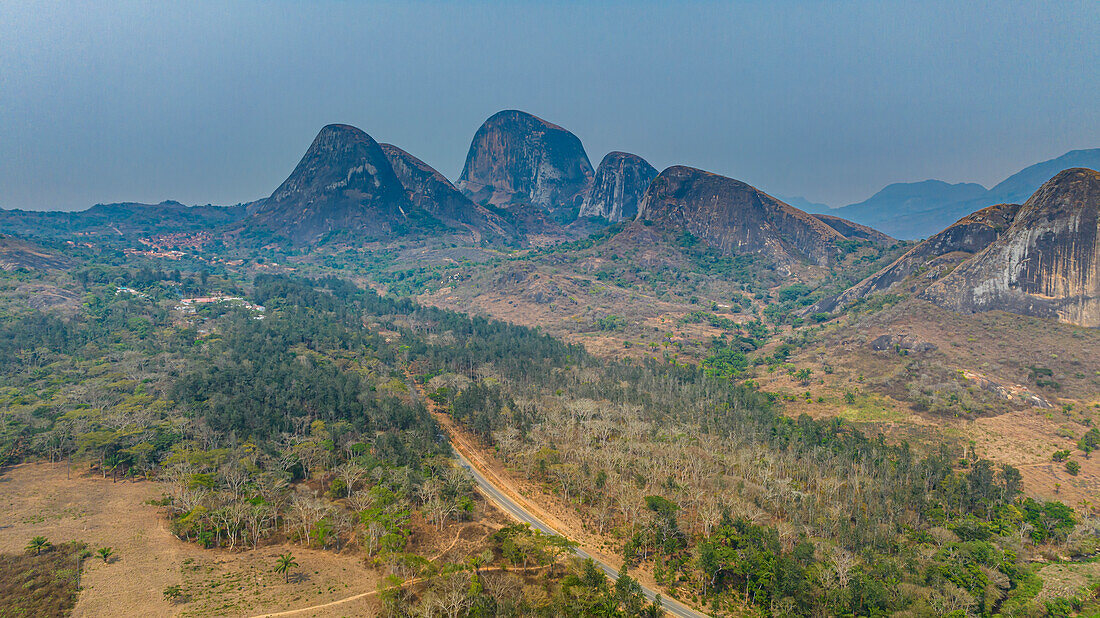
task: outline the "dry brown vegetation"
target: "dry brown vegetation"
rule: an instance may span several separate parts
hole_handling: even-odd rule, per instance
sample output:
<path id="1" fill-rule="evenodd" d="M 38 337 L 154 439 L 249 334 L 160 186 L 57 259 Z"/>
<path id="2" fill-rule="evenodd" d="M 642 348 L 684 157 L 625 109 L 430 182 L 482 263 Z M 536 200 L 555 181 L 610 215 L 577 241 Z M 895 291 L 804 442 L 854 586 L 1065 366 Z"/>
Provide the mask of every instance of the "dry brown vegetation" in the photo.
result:
<path id="1" fill-rule="evenodd" d="M 1076 440 L 1100 419 L 1100 331 L 1000 312 L 965 315 L 945 310 L 912 298 L 877 313 L 844 318 L 828 327 L 818 340 L 790 357 L 790 366 L 813 368 L 813 381 L 802 385 L 785 371 L 756 368 L 752 376 L 767 390 L 784 394 L 784 407 L 791 416 L 806 412 L 817 418 L 839 416 L 862 424 L 866 429 L 908 439 L 971 442 L 981 456 L 1020 467 L 1026 494 L 1060 500 L 1079 508 L 1082 500 L 1100 502 L 1100 462 L 1076 449 Z M 893 349 L 874 351 L 870 345 L 878 336 L 904 334 L 909 341 L 932 343 L 937 349 L 923 353 Z M 944 399 L 939 411 L 914 404 L 914 385 L 923 385 Z M 1079 475 L 1068 474 L 1063 464 L 1050 461 L 1053 451 L 1067 449 L 1081 466 Z M 1037 384 L 1035 368 L 1048 369 L 1056 386 Z M 1046 401 L 1049 407 L 1036 407 L 1028 399 L 1034 396 Z"/>
<path id="2" fill-rule="evenodd" d="M 0 554 L 0 616 L 26 616 L 57 617 L 68 616 L 76 602 L 85 545 L 79 542 L 68 542 L 33 552 Z"/>
<path id="3" fill-rule="evenodd" d="M 331 552 L 275 543 L 246 551 L 209 550 L 180 541 L 168 532 L 161 510 L 146 501 L 162 496 L 161 486 L 151 482 L 112 482 L 75 465 L 69 478 L 64 464 L 23 464 L 6 469 L 0 479 L 0 554 L 22 554 L 29 538 L 42 534 L 55 544 L 80 540 L 90 548 L 111 546 L 117 555 L 107 565 L 97 558 L 85 561 L 79 598 L 72 613 L 76 616 L 177 615 L 200 616 L 250 615 L 318 605 L 377 590 L 385 572 L 365 564 L 361 551 Z M 454 523 L 439 531 L 425 521 L 415 527 L 413 543 L 423 554 L 441 562 L 459 562 L 484 550 L 486 536 L 506 521 L 500 513 L 492 509 L 475 523 Z M 321 610 L 294 615 L 361 615 L 377 612 L 377 600 L 374 594 Z M 291 550 L 301 566 L 292 572 L 290 585 L 272 570 L 276 555 Z M 174 604 L 163 597 L 165 587 L 181 585 L 182 599 Z M 42 556 L 57 555 L 60 547 Z"/>

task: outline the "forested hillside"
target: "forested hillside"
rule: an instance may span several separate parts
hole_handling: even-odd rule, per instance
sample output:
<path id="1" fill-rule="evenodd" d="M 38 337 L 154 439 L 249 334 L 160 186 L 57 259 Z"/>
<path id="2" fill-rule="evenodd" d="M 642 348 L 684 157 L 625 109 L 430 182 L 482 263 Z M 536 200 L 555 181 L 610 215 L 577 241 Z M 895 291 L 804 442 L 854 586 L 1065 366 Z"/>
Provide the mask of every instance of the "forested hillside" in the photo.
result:
<path id="1" fill-rule="evenodd" d="M 325 550 L 361 552 L 364 560 L 393 575 L 393 587 L 383 591 L 384 606 L 392 616 L 442 605 L 441 597 L 456 586 L 463 594 L 448 601 L 455 608 L 491 607 L 494 615 L 586 615 L 597 604 L 629 616 L 652 611 L 629 576 L 610 583 L 597 571 L 545 571 L 570 547 L 564 540 L 513 526 L 483 540 L 487 547 L 475 565 L 517 569 L 517 574 L 479 573 L 465 565 L 440 566 L 417 553 L 426 530 L 443 529 L 450 522 L 484 516 L 468 475 L 448 459 L 449 447 L 408 382 L 407 366 L 418 357 L 452 370 L 470 371 L 502 357 L 518 361 L 497 364 L 514 378 L 535 367 L 561 364 L 575 350 L 530 330 L 385 299 L 338 279 L 311 280 L 260 276 L 250 283 L 247 298 L 200 304 L 192 312 L 178 297 L 179 288 L 195 285 L 217 293 L 240 290 L 237 283 L 217 277 L 93 266 L 62 279 L 81 291 L 81 309 L 71 317 L 6 303 L 7 318 L 0 325 L 0 371 L 2 376 L 0 446 L 3 463 L 67 460 L 111 479 L 152 478 L 164 484 L 163 509 L 175 537 L 208 548 L 239 550 L 286 542 Z M 440 337 L 462 338 L 466 352 L 443 353 L 427 341 Z M 4 283 L 9 294 L 26 283 L 28 272 L 13 273 Z M 425 581 L 419 589 L 401 588 L 403 580 Z"/>
<path id="2" fill-rule="evenodd" d="M 435 398 L 512 465 L 578 511 L 596 532 L 617 538 L 625 564 L 650 568 L 659 582 L 718 611 L 732 611 L 746 601 L 773 615 L 851 614 L 872 615 L 909 610 L 921 615 L 1012 613 L 1024 606 L 1035 582 L 1026 560 L 1050 550 L 1087 556 L 1096 550 L 1096 522 L 1080 525 L 1069 507 L 1020 498 L 1020 472 L 946 447 L 917 448 L 870 438 L 838 419 L 816 421 L 805 415 L 794 420 L 776 413 L 767 395 L 699 367 L 662 363 L 604 363 L 574 355 L 575 362 L 518 378 L 485 366 L 477 373 L 424 374 Z"/>
<path id="3" fill-rule="evenodd" d="M 735 346 L 699 365 L 662 360 L 608 362 L 532 329 L 418 305 L 411 300 L 383 297 L 343 280 L 259 275 L 246 284 L 216 277 L 94 266 L 76 272 L 69 285 L 79 286 L 81 308 L 73 317 L 9 305 L 0 336 L 4 420 L 0 450 L 7 463 L 32 458 L 85 460 L 107 477 L 156 477 L 167 486 L 164 504 L 174 535 L 210 547 L 245 548 L 281 538 L 316 547 L 342 549 L 352 544 L 405 577 L 418 573 L 408 543 L 414 518 L 437 526 L 472 515 L 476 503 L 472 483 L 446 456 L 450 450 L 411 384 L 414 379 L 452 416 L 517 469 L 582 515 L 596 532 L 615 540 L 626 567 L 647 569 L 670 593 L 705 604 L 721 614 L 750 603 L 768 615 L 879 614 L 907 610 L 922 614 L 1022 612 L 1037 584 L 1027 561 L 1046 554 L 1090 555 L 1097 550 L 1096 521 L 1081 521 L 1067 506 L 1021 498 L 1020 472 L 945 445 L 890 444 L 837 419 L 790 418 L 777 412 L 771 396 L 736 378 L 746 360 Z M 499 537 L 494 559 L 522 563 L 552 556 L 543 539 L 517 554 L 514 531 Z M 177 290 L 186 286 L 247 293 L 242 298 L 182 309 Z M 571 584 L 543 582 L 558 595 L 557 610 L 585 613 L 566 592 Z M 411 596 L 390 599 L 395 614 L 418 602 Z M 615 595 L 590 572 L 588 585 Z M 736 341 L 754 342 L 751 327 Z M 486 615 L 511 615 L 501 605 Z"/>

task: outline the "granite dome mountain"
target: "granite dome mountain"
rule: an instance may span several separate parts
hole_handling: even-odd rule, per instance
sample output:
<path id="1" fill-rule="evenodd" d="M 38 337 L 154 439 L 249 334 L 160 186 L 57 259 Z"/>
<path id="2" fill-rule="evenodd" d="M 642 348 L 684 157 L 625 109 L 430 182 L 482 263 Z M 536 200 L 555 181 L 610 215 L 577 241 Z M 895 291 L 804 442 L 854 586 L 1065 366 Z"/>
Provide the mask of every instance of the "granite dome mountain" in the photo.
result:
<path id="1" fill-rule="evenodd" d="M 637 218 L 688 232 L 725 254 L 760 254 L 780 263 L 790 263 L 804 258 L 816 264 L 827 265 L 837 257 L 836 241 L 846 240 L 843 235 L 822 221 L 747 184 L 724 176 L 685 166 L 673 166 L 661 172 L 650 185 L 640 202 Z"/>
<path id="2" fill-rule="evenodd" d="M 590 189 L 585 196 L 580 211 L 581 217 L 601 217 L 613 222 L 634 218 L 637 214 L 639 202 L 650 184 L 659 173 L 642 157 L 633 154 L 615 151 L 607 154 L 601 161 L 597 169 Z"/>
<path id="3" fill-rule="evenodd" d="M 250 225 L 288 238 L 297 243 L 314 244 L 330 238 L 360 240 L 382 240 L 427 233 L 471 233 L 477 241 L 490 237 L 511 238 L 516 234 L 514 226 L 499 216 L 472 202 L 434 168 L 397 146 L 378 143 L 366 133 L 352 126 L 335 124 L 322 129 L 292 173 L 270 197 L 251 209 Z"/>
<path id="4" fill-rule="evenodd" d="M 476 203 L 501 206 L 517 203 L 531 204 L 551 212 L 567 211 L 580 208 L 593 177 L 592 166 L 579 139 L 566 129 L 527 113 L 515 110 L 505 110 L 493 115 L 483 123 L 474 136 L 457 187 Z"/>
<path id="5" fill-rule="evenodd" d="M 396 226 L 405 222 L 414 207 L 381 146 L 365 132 L 349 125 L 333 124 L 322 128 L 292 173 L 256 211 L 250 223 L 302 243 L 315 243 L 334 233 L 378 238 L 392 233 Z"/>
<path id="6" fill-rule="evenodd" d="M 818 302 L 806 312 L 843 310 L 846 306 L 876 294 L 914 294 L 945 308 L 964 314 L 996 310 L 1050 319 L 1082 326 L 1100 327 L 1100 172 L 1083 168 L 1064 169 L 1040 187 L 1023 205 L 1007 203 L 990 206 L 969 214 L 916 246 L 887 266 L 837 296 Z"/>
<path id="7" fill-rule="evenodd" d="M 982 250 L 995 240 L 1008 228 L 1020 206 L 1016 204 L 1001 204 L 986 208 L 966 216 L 940 232 L 919 243 L 892 263 L 838 295 L 823 300 L 815 304 L 808 313 L 837 310 L 874 294 L 909 292 L 920 292 L 938 277 L 949 271 L 963 260 Z"/>
<path id="8" fill-rule="evenodd" d="M 1085 326 L 1100 327 L 1100 172 L 1083 168 L 1063 170 L 1046 183 L 1020 207 L 1010 226 L 991 243 L 925 291 L 924 297 L 946 308 L 963 312 L 973 312 L 997 309 Z"/>

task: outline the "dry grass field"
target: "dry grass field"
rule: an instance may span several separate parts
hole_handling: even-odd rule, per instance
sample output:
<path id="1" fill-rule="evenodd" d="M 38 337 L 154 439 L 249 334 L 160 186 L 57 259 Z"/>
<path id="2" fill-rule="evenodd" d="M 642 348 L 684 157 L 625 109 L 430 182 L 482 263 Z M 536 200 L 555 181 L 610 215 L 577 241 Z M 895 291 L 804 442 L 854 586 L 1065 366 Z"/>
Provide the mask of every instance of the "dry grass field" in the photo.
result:
<path id="1" fill-rule="evenodd" d="M 21 553 L 31 537 L 42 534 L 55 544 L 75 540 L 84 541 L 91 552 L 108 545 L 115 552 L 108 564 L 94 556 L 86 560 L 74 616 L 253 616 L 321 605 L 353 597 L 359 597 L 315 610 L 292 612 L 296 616 L 372 615 L 376 609 L 374 596 L 384 572 L 365 564 L 362 554 L 352 549 L 341 553 L 308 549 L 295 545 L 270 545 L 247 551 L 208 550 L 176 539 L 168 530 L 158 508 L 145 503 L 162 495 L 157 483 L 116 481 L 82 473 L 86 470 L 76 464 L 69 479 L 64 464 L 21 464 L 7 469 L 0 476 L 0 554 Z M 450 524 L 442 533 L 434 533 L 429 525 L 418 526 L 413 535 L 417 550 L 439 561 L 459 561 L 482 548 L 486 536 L 503 522 L 502 515 L 494 511 L 479 516 L 479 523 Z M 290 550 L 300 564 L 287 584 L 272 568 L 277 554 Z M 163 589 L 174 584 L 182 587 L 183 599 L 173 604 L 164 599 Z"/>

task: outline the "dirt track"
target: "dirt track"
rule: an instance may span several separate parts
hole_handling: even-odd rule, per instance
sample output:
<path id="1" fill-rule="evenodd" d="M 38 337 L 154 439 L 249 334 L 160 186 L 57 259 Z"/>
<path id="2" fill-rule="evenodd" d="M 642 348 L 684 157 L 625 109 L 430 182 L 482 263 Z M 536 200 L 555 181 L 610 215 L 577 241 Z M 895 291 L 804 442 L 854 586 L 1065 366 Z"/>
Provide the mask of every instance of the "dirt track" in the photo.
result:
<path id="1" fill-rule="evenodd" d="M 350 593 L 375 591 L 381 575 L 363 565 L 362 556 L 312 550 L 296 546 L 273 545 L 242 552 L 203 549 L 197 545 L 179 541 L 167 529 L 158 508 L 145 504 L 146 499 L 162 497 L 159 486 L 149 482 L 113 482 L 98 475 L 80 475 L 86 468 L 75 466 L 72 478 L 66 478 L 65 464 L 35 463 L 6 468 L 0 478 L 0 552 L 21 552 L 31 536 L 44 535 L 54 544 L 76 539 L 87 543 L 90 550 L 109 545 L 117 555 L 108 565 L 97 559 L 87 559 L 74 616 L 169 616 L 185 612 L 191 615 L 245 615 L 342 598 Z M 300 581 L 287 584 L 271 570 L 276 554 L 290 550 L 299 562 Z M 165 586 L 181 584 L 191 599 L 186 603 L 170 604 L 162 597 Z M 367 602 L 341 606 L 341 613 L 370 613 L 372 606 Z"/>

